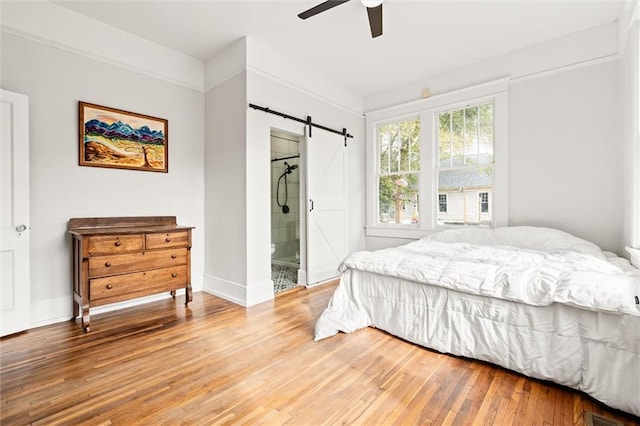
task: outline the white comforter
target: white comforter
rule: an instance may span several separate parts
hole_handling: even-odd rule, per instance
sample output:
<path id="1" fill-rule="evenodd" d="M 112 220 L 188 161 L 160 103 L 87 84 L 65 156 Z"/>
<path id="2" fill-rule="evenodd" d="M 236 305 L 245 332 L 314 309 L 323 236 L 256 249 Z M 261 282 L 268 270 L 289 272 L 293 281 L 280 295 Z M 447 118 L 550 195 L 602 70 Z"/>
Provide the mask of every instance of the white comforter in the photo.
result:
<path id="1" fill-rule="evenodd" d="M 371 252 L 357 252 L 349 256 L 340 266 L 341 273 L 348 268 L 439 286 L 467 293 L 524 303 L 536 306 L 547 306 L 555 302 L 590 310 L 640 316 L 640 305 L 635 302 L 640 295 L 640 270 L 624 271 L 605 260 L 592 255 L 571 250 L 559 250 L 547 251 L 517 248 L 510 246 L 463 243 L 451 243 L 422 239 L 403 246 Z"/>

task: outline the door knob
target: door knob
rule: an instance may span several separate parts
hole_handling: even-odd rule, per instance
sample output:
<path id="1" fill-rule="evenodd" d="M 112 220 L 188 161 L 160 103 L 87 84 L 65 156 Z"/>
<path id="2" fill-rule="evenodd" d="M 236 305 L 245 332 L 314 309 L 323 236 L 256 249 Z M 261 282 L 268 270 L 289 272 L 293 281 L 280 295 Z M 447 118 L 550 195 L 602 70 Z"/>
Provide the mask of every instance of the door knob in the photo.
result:
<path id="1" fill-rule="evenodd" d="M 27 229 L 26 225 L 22 224 L 19 225 L 15 228 L 18 233 L 19 231 L 19 233 L 23 232 Z"/>

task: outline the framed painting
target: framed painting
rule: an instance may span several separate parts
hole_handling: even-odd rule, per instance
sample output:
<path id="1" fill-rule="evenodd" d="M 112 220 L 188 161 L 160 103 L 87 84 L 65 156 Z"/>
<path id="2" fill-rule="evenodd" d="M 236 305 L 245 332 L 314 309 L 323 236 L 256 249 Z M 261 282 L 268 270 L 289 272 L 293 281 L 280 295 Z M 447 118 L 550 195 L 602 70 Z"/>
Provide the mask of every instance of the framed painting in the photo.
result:
<path id="1" fill-rule="evenodd" d="M 79 101 L 79 166 L 88 166 L 127 169 L 168 173 L 168 120 Z"/>

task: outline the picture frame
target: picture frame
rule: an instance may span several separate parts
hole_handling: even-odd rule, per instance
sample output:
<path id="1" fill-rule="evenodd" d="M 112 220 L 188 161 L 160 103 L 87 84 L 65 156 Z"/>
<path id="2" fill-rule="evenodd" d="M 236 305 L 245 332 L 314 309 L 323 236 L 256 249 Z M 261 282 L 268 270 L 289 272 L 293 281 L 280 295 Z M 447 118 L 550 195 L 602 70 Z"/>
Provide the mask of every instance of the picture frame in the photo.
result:
<path id="1" fill-rule="evenodd" d="M 86 166 L 124 169 L 168 173 L 168 120 L 128 111 L 79 101 L 79 166 Z"/>

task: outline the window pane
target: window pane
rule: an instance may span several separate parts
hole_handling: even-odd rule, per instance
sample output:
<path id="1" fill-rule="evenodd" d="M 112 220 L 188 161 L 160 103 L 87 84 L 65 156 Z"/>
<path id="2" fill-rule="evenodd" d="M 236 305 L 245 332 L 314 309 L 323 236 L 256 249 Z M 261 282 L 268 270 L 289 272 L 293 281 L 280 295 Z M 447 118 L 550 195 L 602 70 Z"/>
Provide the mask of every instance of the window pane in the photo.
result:
<path id="1" fill-rule="evenodd" d="M 492 165 L 487 166 L 438 171 L 438 202 L 441 203 L 442 195 L 446 195 L 446 212 L 438 208 L 437 221 L 438 225 L 463 225 L 490 226 L 492 221 L 490 205 L 493 169 Z M 483 211 L 481 193 L 486 193 L 486 211 Z"/>
<path id="2" fill-rule="evenodd" d="M 407 121 L 408 129 L 409 159 L 409 170 L 414 171 L 419 170 L 420 152 L 419 146 L 420 138 L 420 121 L 416 119 L 417 120 Z"/>
<path id="3" fill-rule="evenodd" d="M 400 136 L 401 140 L 400 147 L 400 166 L 399 170 L 407 171 L 411 171 L 410 164 L 410 135 L 408 125 L 407 127 L 405 122 L 400 128 Z"/>
<path id="4" fill-rule="evenodd" d="M 479 116 L 479 164 L 489 164 L 493 162 L 493 104 L 486 104 L 478 106 Z"/>
<path id="5" fill-rule="evenodd" d="M 464 110 L 464 119 L 465 124 L 464 133 L 464 147 L 465 159 L 464 163 L 467 165 L 473 165 L 477 164 L 478 158 L 478 107 L 471 107 Z"/>
<path id="6" fill-rule="evenodd" d="M 380 142 L 379 146 L 380 154 L 380 173 L 385 173 L 389 172 L 390 151 L 390 147 L 388 142 L 387 134 L 378 136 Z"/>
<path id="7" fill-rule="evenodd" d="M 416 139 L 413 139 L 410 146 L 411 148 L 411 153 L 410 170 L 412 171 L 416 171 L 420 169 L 420 159 L 419 142 L 419 138 L 414 138 Z"/>
<path id="8" fill-rule="evenodd" d="M 379 205 L 379 222 L 388 223 L 418 223 L 418 183 L 420 160 L 420 118 L 415 118 L 394 123 L 390 123 L 378 126 L 379 173 L 378 177 Z"/>
<path id="9" fill-rule="evenodd" d="M 418 173 L 410 174 L 398 174 L 382 176 L 379 177 L 379 222 L 386 223 L 418 223 Z"/>
<path id="10" fill-rule="evenodd" d="M 456 166 L 463 165 L 464 157 L 464 117 L 463 110 L 452 111 L 452 126 L 451 130 L 452 144 L 452 166 Z"/>
<path id="11" fill-rule="evenodd" d="M 447 112 L 439 114 L 438 146 L 439 163 L 441 167 L 449 167 L 451 164 L 451 114 Z"/>

